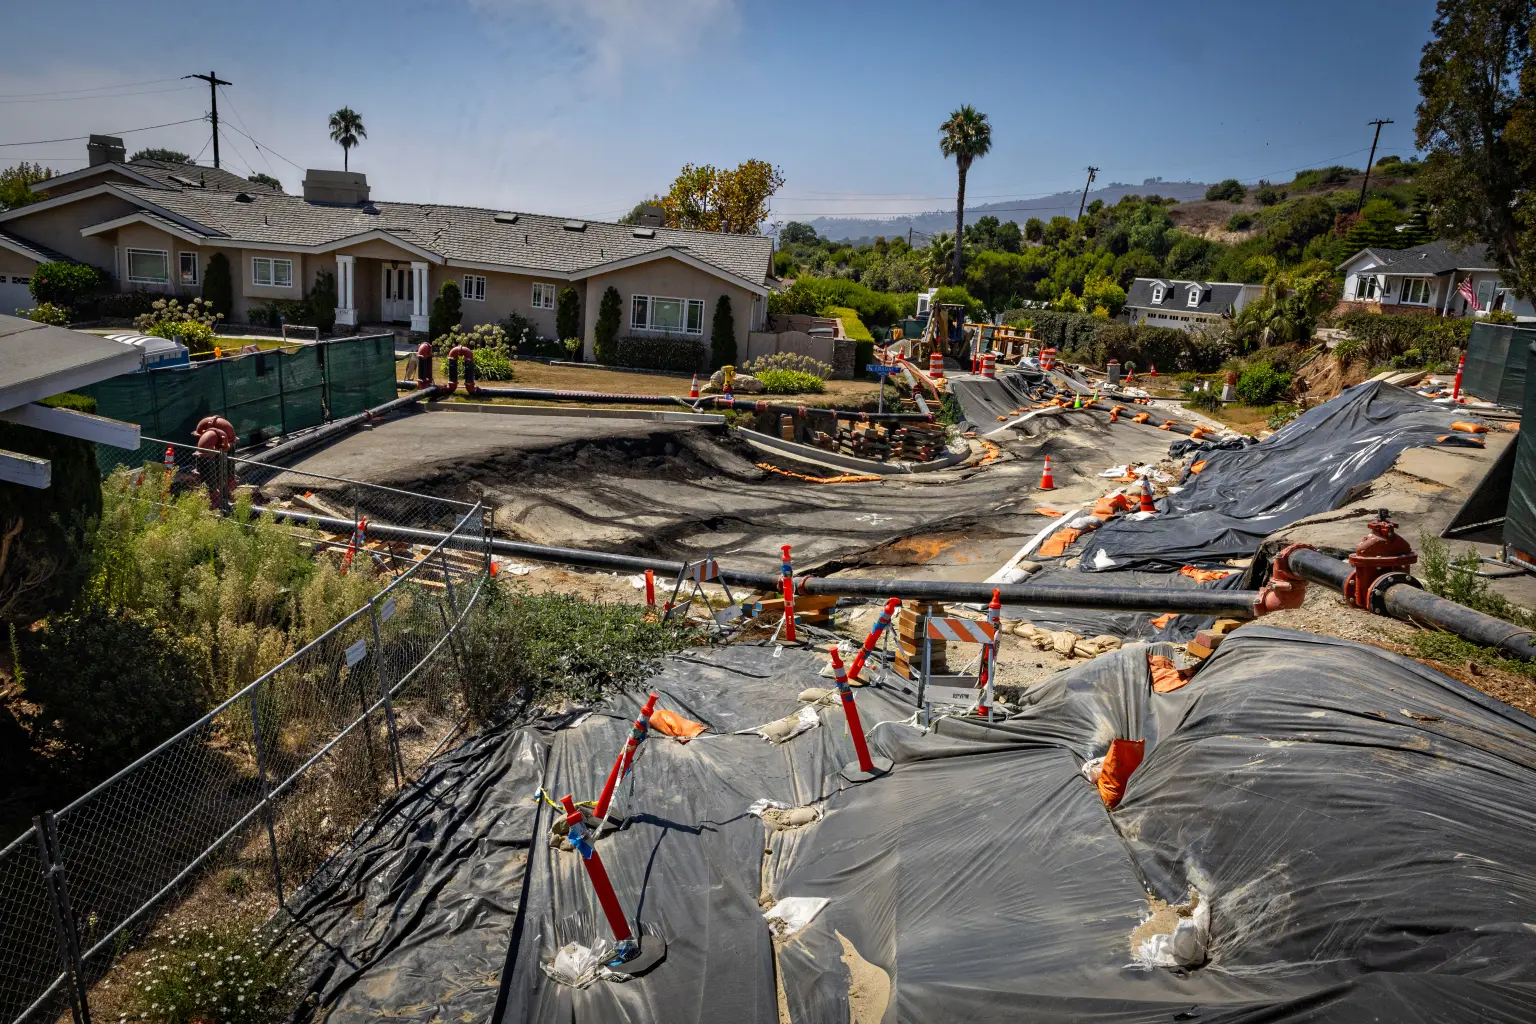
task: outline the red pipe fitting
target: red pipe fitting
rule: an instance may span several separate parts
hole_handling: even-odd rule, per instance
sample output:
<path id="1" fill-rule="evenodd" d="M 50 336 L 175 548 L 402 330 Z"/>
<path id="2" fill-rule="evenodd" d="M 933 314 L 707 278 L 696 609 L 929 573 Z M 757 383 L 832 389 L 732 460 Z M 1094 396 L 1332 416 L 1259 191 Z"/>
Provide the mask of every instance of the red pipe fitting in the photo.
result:
<path id="1" fill-rule="evenodd" d="M 418 346 L 417 353 L 418 362 L 417 377 L 417 390 L 422 390 L 433 385 L 433 365 L 432 365 L 434 350 L 430 341 L 424 341 Z"/>
<path id="2" fill-rule="evenodd" d="M 1369 533 L 1361 540 L 1356 549 L 1347 559 L 1352 569 L 1344 584 L 1343 593 L 1346 600 L 1363 610 L 1374 611 L 1377 595 L 1384 582 L 1402 582 L 1409 567 L 1416 563 L 1417 557 L 1408 542 L 1396 532 L 1396 523 L 1388 518 L 1388 510 L 1382 509 L 1375 520 L 1368 524 Z"/>
<path id="3" fill-rule="evenodd" d="M 1260 589 L 1259 595 L 1254 604 L 1255 617 L 1276 611 L 1302 607 L 1306 593 L 1306 580 L 1289 568 L 1289 557 L 1298 550 L 1314 550 L 1310 544 L 1299 543 L 1290 545 L 1281 551 L 1274 561 L 1270 582 Z"/>

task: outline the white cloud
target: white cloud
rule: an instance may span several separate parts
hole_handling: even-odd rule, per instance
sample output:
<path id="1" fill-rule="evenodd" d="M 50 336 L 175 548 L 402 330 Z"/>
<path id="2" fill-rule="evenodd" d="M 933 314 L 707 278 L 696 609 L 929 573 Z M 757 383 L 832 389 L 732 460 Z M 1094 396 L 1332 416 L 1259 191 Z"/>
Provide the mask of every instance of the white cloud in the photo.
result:
<path id="1" fill-rule="evenodd" d="M 551 61 L 569 70 L 573 59 L 592 77 L 613 78 L 636 64 L 664 69 L 701 50 L 704 44 L 733 34 L 739 23 L 738 0 L 471 0 L 471 4 L 495 22 L 518 47 L 518 58 L 536 62 Z"/>

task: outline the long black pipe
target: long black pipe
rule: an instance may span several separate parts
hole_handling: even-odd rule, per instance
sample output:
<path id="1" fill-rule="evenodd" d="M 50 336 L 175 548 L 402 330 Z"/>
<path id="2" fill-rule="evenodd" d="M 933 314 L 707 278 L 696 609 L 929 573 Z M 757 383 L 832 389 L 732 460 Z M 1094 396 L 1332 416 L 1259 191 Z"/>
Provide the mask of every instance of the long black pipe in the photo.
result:
<path id="1" fill-rule="evenodd" d="M 249 457 L 246 461 L 258 463 L 277 463 L 296 454 L 363 425 L 373 419 L 381 417 L 435 395 L 439 389 L 434 386 L 393 399 L 360 413 L 328 423 Z"/>
<path id="2" fill-rule="evenodd" d="M 589 391 L 478 386 L 473 394 L 466 392 L 466 397 L 506 398 L 533 401 L 577 401 L 595 404 L 674 405 L 694 411 L 711 408 L 797 416 L 804 413 L 867 421 L 916 422 L 932 422 L 933 416 L 927 413 L 871 412 L 833 409 L 720 395 L 693 399 L 668 395 L 630 395 Z M 416 388 L 415 382 L 397 379 L 397 388 L 403 391 Z"/>
<path id="3" fill-rule="evenodd" d="M 1152 612 L 1170 612 L 1252 618 L 1256 591 L 1163 590 L 1155 588 L 1043 585 L 1002 585 L 958 582 L 798 577 L 799 593 L 815 595 L 879 598 L 900 597 L 934 602 L 987 603 L 996 589 L 1003 603 L 1053 607 L 1094 608 Z M 578 549 L 555 547 L 491 538 L 492 552 L 534 560 L 599 569 L 639 572 L 650 569 L 665 577 L 675 577 L 682 569 L 681 562 Z M 311 523 L 336 533 L 351 533 L 353 521 L 302 512 L 255 506 L 252 512 L 302 524 Z M 769 592 L 780 589 L 782 576 L 778 573 L 741 571 L 721 567 L 719 576 L 727 583 Z M 369 522 L 369 535 L 434 545 L 445 539 L 442 532 Z M 449 538 L 448 546 L 483 552 L 485 542 L 472 535 Z"/>
<path id="4" fill-rule="evenodd" d="M 1410 584 L 1396 583 L 1382 588 L 1382 605 L 1393 618 L 1436 626 L 1472 642 L 1497 649 L 1510 656 L 1528 660 L 1536 659 L 1536 641 L 1531 630 L 1436 596 Z M 1287 556 L 1288 565 L 1305 578 L 1342 592 L 1351 568 L 1348 564 L 1314 550 L 1300 549 Z"/>

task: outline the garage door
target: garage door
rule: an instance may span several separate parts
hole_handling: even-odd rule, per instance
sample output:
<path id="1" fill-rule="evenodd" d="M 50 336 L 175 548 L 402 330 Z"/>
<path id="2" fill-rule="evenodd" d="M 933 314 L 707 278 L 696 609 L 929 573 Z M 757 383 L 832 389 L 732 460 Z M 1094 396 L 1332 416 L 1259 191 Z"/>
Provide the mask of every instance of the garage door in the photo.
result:
<path id="1" fill-rule="evenodd" d="M 0 273 L 0 314 L 15 315 L 18 309 L 29 309 L 35 306 L 25 277 L 11 277 Z"/>

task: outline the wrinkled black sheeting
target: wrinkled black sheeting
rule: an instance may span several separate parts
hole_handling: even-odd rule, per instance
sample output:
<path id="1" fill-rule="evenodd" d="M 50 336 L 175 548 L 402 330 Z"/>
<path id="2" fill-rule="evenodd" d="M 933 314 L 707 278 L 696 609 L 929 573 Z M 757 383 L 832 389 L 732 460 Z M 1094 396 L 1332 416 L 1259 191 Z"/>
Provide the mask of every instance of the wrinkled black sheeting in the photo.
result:
<path id="1" fill-rule="evenodd" d="M 988 431 L 996 428 L 1001 421 L 1015 419 L 1014 410 L 1031 406 L 1041 400 L 1031 394 L 1040 388 L 1043 377 L 1010 371 L 994 379 L 951 380 L 948 386 L 959 404 L 966 423 L 977 430 Z"/>
<path id="2" fill-rule="evenodd" d="M 1187 455 L 1202 454 L 1214 451 L 1237 451 L 1258 443 L 1256 439 L 1248 436 L 1243 436 L 1236 438 L 1213 440 L 1199 440 L 1187 438 L 1173 442 L 1169 448 L 1169 458 L 1180 459 Z"/>
<path id="3" fill-rule="evenodd" d="M 452 1020 L 466 1013 L 485 1020 L 494 1008 L 506 942 L 515 922 L 536 807 L 528 797 L 537 789 L 549 743 L 541 730 L 504 725 L 479 734 L 429 767 L 419 782 L 403 792 L 356 842 L 288 903 L 294 921 L 285 929 L 312 953 L 311 1014 L 331 1020 L 375 1020 L 412 1006 L 412 1018 Z"/>
<path id="4" fill-rule="evenodd" d="M 1214 622 L 1214 617 L 1189 614 L 1177 615 L 1160 629 L 1152 624 L 1154 614 L 1106 609 L 1040 607 L 1018 604 L 1003 605 L 1002 614 L 1005 619 L 1026 621 L 1036 626 L 1056 630 L 1070 630 L 1086 637 L 1108 634 L 1127 640 L 1164 640 L 1184 642 Z M 1232 570 L 1222 580 L 1200 583 L 1182 574 L 1128 571 L 1115 573 L 1105 586 L 1117 589 L 1129 586 L 1171 590 L 1241 588 L 1244 573 L 1240 570 Z M 1083 578 L 1075 569 L 1047 568 L 1029 576 L 1028 583 L 1070 582 L 1079 586 Z"/>
<path id="5" fill-rule="evenodd" d="M 1355 486 L 1367 483 L 1388 470 L 1405 448 L 1434 444 L 1437 436 L 1447 433 L 1454 414 L 1417 395 L 1379 382 L 1366 382 L 1309 411 L 1261 443 L 1242 450 L 1211 452 L 1206 470 L 1186 482 L 1183 490 L 1158 501 L 1161 514 L 1143 521 L 1113 520 L 1094 532 L 1083 551 L 1078 568 L 1085 572 L 1145 569 L 1174 571 L 1185 564 L 1216 565 L 1227 559 L 1252 555 L 1264 537 L 1302 518 L 1337 508 Z M 1100 551 L 1114 561 L 1107 569 L 1094 567 Z"/>

